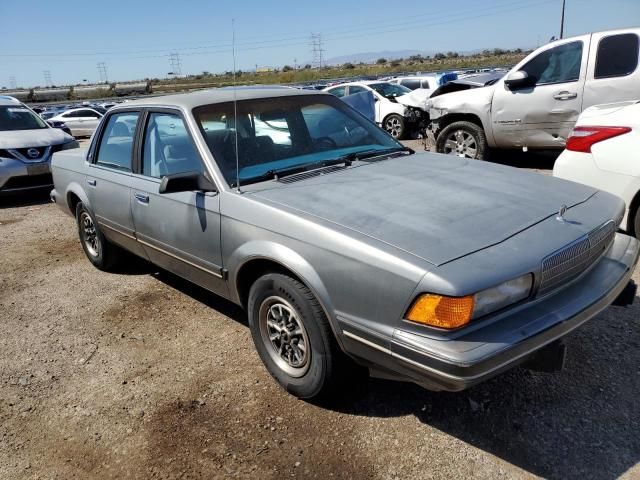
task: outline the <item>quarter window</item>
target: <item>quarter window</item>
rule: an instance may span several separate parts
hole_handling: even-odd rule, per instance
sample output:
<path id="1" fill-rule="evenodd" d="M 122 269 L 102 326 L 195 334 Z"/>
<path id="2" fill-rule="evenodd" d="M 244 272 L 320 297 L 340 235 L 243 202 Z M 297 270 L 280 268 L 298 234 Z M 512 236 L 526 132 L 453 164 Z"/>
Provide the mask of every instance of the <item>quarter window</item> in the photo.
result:
<path id="1" fill-rule="evenodd" d="M 525 71 L 530 77 L 534 79 L 537 85 L 544 84 L 565 83 L 579 80 L 582 58 L 583 44 L 580 40 L 558 46 L 547 50 L 539 54 L 522 67 L 521 70 Z"/>
<path id="2" fill-rule="evenodd" d="M 597 78 L 604 78 L 622 76 L 628 75 L 635 71 L 638 64 L 639 50 L 639 37 L 635 34 L 622 34 L 602 38 L 599 43 L 598 47 L 594 77 Z"/>
<path id="3" fill-rule="evenodd" d="M 361 86 L 350 86 L 349 89 L 349 95 L 360 93 L 368 91 L 367 89 Z"/>
<path id="4" fill-rule="evenodd" d="M 158 178 L 168 175 L 191 172 L 204 173 L 202 162 L 192 142 L 182 118 L 178 115 L 165 113 L 151 113 L 147 124 L 143 149 L 143 175 Z"/>
<path id="5" fill-rule="evenodd" d="M 97 155 L 96 164 L 125 171 L 131 171 L 131 163 L 134 137 L 139 114 L 138 112 L 125 112 L 111 115 L 107 121 L 101 140 Z"/>

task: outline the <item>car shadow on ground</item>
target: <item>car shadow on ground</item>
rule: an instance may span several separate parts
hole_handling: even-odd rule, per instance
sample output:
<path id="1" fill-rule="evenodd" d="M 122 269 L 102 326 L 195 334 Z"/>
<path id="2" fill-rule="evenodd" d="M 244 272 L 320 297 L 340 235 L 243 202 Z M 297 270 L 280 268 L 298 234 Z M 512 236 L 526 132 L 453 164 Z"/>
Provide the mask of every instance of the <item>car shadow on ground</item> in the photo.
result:
<path id="1" fill-rule="evenodd" d="M 316 402 L 317 406 L 349 415 L 384 418 L 413 415 L 421 422 L 502 459 L 533 474 L 549 478 L 616 478 L 640 462 L 640 403 L 636 400 L 640 387 L 640 298 L 636 297 L 635 305 L 628 308 L 612 307 L 567 337 L 569 353 L 565 370 L 556 374 L 539 373 L 517 368 L 467 391 L 457 393 L 431 392 L 412 384 L 364 378 L 351 382 L 329 401 Z M 160 271 L 153 274 L 154 278 L 246 326 L 246 314 L 240 307 L 168 272 Z"/>
<path id="2" fill-rule="evenodd" d="M 496 150 L 491 152 L 490 162 L 514 167 L 531 169 L 552 171 L 556 159 L 560 155 L 561 151 L 534 151 L 524 152 L 521 150 Z"/>
<path id="3" fill-rule="evenodd" d="M 49 195 L 52 187 L 42 187 L 44 188 L 19 193 L 3 194 L 0 198 L 0 210 L 3 209 L 31 206 L 41 205 L 49 203 L 51 201 Z"/>

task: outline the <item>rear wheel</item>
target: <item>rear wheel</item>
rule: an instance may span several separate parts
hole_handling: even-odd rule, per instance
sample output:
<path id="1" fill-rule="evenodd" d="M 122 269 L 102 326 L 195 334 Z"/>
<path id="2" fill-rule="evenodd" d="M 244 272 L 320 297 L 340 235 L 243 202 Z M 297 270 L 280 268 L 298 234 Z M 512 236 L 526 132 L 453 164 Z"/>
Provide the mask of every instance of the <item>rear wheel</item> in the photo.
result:
<path id="1" fill-rule="evenodd" d="M 76 209 L 76 216 L 79 235 L 82 247 L 89 261 L 97 268 L 104 271 L 110 271 L 117 265 L 121 252 L 119 248 L 109 242 L 100 230 L 94 217 L 90 210 L 84 206 L 83 202 L 78 202 Z"/>
<path id="2" fill-rule="evenodd" d="M 249 293 L 248 306 L 249 323 L 254 343 L 260 357 L 270 374 L 290 393 L 301 398 L 313 398 L 330 391 L 338 377 L 338 364 L 346 358 L 339 348 L 333 335 L 328 321 L 319 303 L 313 294 L 304 284 L 293 278 L 283 274 L 272 273 L 260 277 L 253 285 Z"/>
<path id="3" fill-rule="evenodd" d="M 471 122 L 463 121 L 459 121 L 446 126 L 439 134 L 436 141 L 436 148 L 439 153 L 454 155 L 461 157 L 475 159 L 487 159 L 489 151 L 485 133 L 481 127 Z"/>

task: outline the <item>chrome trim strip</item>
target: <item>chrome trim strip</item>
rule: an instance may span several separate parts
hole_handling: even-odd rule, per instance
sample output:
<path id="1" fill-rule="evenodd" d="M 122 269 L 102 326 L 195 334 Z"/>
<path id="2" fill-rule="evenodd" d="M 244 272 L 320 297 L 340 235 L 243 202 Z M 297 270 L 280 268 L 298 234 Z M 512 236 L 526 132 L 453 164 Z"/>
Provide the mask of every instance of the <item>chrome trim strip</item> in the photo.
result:
<path id="1" fill-rule="evenodd" d="M 213 271 L 182 258 L 163 249 L 149 243 L 138 238 L 137 241 L 142 244 L 180 261 L 181 261 L 193 267 L 210 274 L 218 278 L 223 279 L 223 274 Z"/>
<path id="2" fill-rule="evenodd" d="M 136 237 L 135 237 L 120 230 L 116 228 L 110 226 L 102 222 L 99 221 L 97 222 L 99 226 L 104 227 L 108 229 L 126 237 L 133 240 L 137 240 Z"/>
<path id="3" fill-rule="evenodd" d="M 358 336 L 348 331 L 343 330 L 343 334 L 348 337 L 380 351 L 393 356 L 393 352 L 375 343 Z"/>

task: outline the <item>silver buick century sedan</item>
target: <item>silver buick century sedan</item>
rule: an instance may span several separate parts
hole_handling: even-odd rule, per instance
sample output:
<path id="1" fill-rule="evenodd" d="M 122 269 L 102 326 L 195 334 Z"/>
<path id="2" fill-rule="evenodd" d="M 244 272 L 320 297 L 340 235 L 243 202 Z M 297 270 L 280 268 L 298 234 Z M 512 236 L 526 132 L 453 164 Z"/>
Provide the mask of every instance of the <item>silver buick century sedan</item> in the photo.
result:
<path id="1" fill-rule="evenodd" d="M 625 207 L 619 198 L 586 186 L 494 164 L 435 154 L 416 154 L 332 95 L 313 91 L 263 87 L 214 90 L 134 101 L 107 112 L 89 147 L 54 154 L 52 200 L 76 218 L 83 250 L 95 267 L 107 271 L 133 253 L 245 308 L 256 349 L 270 374 L 289 392 L 304 399 L 328 393 L 350 373 L 366 367 L 373 376 L 411 381 L 433 390 L 462 390 L 518 364 L 543 370 L 557 370 L 565 356 L 563 337 L 613 303 L 626 306 L 635 298 L 635 285 L 630 279 L 639 255 L 639 242 L 615 231 Z"/>

